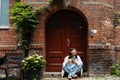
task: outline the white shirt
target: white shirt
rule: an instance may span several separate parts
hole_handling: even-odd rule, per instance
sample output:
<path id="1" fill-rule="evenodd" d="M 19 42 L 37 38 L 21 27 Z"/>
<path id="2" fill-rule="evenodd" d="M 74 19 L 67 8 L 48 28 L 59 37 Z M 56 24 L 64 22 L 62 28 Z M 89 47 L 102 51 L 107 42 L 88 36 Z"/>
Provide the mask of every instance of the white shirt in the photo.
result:
<path id="1" fill-rule="evenodd" d="M 63 67 L 67 66 L 65 67 L 72 68 L 76 66 L 74 65 L 79 65 L 77 66 L 81 65 L 82 67 L 83 63 L 80 57 L 78 55 L 77 58 L 74 59 L 76 63 L 77 61 L 77 64 L 70 63 L 68 65 L 67 63 L 69 59 L 69 56 L 67 56 L 64 58 Z"/>

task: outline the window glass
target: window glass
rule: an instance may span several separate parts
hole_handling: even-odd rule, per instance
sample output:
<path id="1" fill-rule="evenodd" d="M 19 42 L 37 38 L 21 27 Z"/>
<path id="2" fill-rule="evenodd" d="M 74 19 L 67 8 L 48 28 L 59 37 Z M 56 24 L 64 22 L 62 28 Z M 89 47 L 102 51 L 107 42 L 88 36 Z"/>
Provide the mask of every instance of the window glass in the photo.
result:
<path id="1" fill-rule="evenodd" d="M 0 0 L 0 28 L 8 28 L 9 22 L 9 0 Z"/>

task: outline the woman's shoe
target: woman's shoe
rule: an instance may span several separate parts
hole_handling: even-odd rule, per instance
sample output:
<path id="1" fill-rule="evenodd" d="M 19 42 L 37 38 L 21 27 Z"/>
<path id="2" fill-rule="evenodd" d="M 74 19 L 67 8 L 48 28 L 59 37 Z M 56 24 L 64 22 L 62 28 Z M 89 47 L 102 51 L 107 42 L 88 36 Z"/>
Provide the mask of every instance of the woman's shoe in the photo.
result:
<path id="1" fill-rule="evenodd" d="M 68 78 L 68 80 L 72 80 L 72 78 Z"/>
<path id="2" fill-rule="evenodd" d="M 74 80 L 75 79 L 79 77 L 76 75 L 73 76 Z"/>
<path id="3" fill-rule="evenodd" d="M 68 76 L 68 80 L 71 80 L 72 78 L 69 74 Z"/>

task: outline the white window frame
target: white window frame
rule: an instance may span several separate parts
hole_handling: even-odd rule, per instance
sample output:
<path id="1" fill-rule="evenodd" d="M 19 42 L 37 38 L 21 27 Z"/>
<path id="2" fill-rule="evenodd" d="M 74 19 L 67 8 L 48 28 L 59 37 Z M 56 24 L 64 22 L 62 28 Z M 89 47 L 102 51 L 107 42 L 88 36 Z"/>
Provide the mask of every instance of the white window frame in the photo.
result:
<path id="1" fill-rule="evenodd" d="M 10 0 L 7 0 L 8 1 L 8 4 L 7 3 L 6 4 L 2 4 L 2 2 L 1 2 L 2 0 L 0 0 L 0 29 L 8 29 L 9 28 L 9 3 L 10 3 Z M 4 16 L 2 16 L 2 12 L 5 13 L 7 12 L 7 15 L 5 14 L 6 16 L 8 16 L 8 17 L 5 17 L 6 19 L 5 19 L 6 23 L 1 22 L 4 17 Z M 7 6 L 5 8 L 8 8 L 8 10 L 2 10 L 2 7 L 3 7 L 2 5 Z M 3 11 L 6 11 L 6 12 L 3 12 Z M 7 20 L 8 19 L 8 20 Z"/>

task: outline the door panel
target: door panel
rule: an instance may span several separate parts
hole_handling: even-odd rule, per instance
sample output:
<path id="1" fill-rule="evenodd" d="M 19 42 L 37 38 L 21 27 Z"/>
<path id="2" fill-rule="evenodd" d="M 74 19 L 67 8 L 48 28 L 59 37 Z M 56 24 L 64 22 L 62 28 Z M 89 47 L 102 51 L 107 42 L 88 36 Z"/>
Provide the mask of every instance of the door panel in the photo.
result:
<path id="1" fill-rule="evenodd" d="M 62 46 L 61 48 L 62 44 L 62 41 L 60 40 L 62 37 L 62 35 L 57 33 L 55 34 L 56 33 L 47 35 L 48 40 L 49 38 L 48 44 L 50 45 L 46 45 L 49 47 L 48 50 L 50 49 L 51 53 L 52 52 L 56 51 L 57 53 L 57 51 L 60 52 L 61 52 Z M 54 44 L 53 42 L 54 40 Z"/>
<path id="2" fill-rule="evenodd" d="M 46 56 L 47 62 L 46 67 L 46 71 L 51 72 L 60 72 L 62 67 L 62 63 L 65 56 L 69 54 L 69 49 L 73 47 L 77 49 L 78 53 L 82 59 L 84 64 L 84 68 L 88 67 L 87 66 L 87 44 L 86 46 L 87 42 L 87 32 L 86 27 L 84 27 L 81 21 L 81 16 L 79 15 L 74 14 L 74 12 L 66 11 L 63 10 L 63 11 L 57 13 L 53 16 L 52 16 L 48 22 L 46 29 Z"/>
<path id="3" fill-rule="evenodd" d="M 61 65 L 62 61 L 62 41 L 61 40 L 62 36 L 59 32 L 59 34 L 57 33 L 53 33 L 55 34 L 48 34 L 47 37 L 48 41 L 47 39 L 47 50 L 48 48 L 47 53 L 47 64 L 48 62 L 47 66 L 49 66 L 47 70 L 48 71 L 58 71 L 58 68 L 61 68 L 62 63 Z M 54 67 L 57 66 L 59 67 Z M 60 69 L 59 70 L 60 72 Z"/>
<path id="4" fill-rule="evenodd" d="M 61 16 L 60 15 L 56 16 L 52 17 L 52 18 L 48 24 L 48 26 L 46 28 L 46 56 L 47 62 L 46 67 L 46 71 L 51 72 L 57 72 L 61 71 L 60 68 L 61 70 L 62 63 L 63 57 L 62 59 L 63 51 L 63 46 L 62 48 L 63 44 L 63 40 L 62 42 L 63 35 L 62 30 L 62 23 Z"/>
<path id="5" fill-rule="evenodd" d="M 82 20 L 80 16 L 77 16 L 73 14 L 70 14 L 70 24 L 69 22 L 70 26 L 69 25 L 70 28 L 69 29 L 70 33 L 69 31 L 70 35 L 70 39 L 71 43 L 70 47 L 73 47 L 77 49 L 78 53 L 78 54 L 81 58 L 83 62 L 84 66 L 83 64 L 84 70 L 85 72 L 87 68 L 87 59 L 86 61 L 87 57 L 87 29 L 82 22 Z"/>

